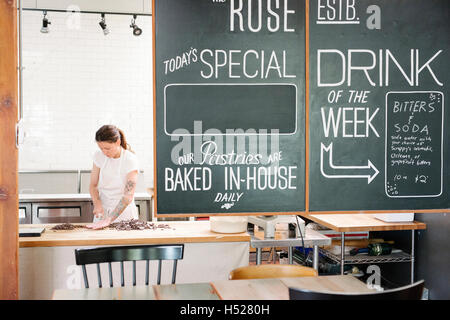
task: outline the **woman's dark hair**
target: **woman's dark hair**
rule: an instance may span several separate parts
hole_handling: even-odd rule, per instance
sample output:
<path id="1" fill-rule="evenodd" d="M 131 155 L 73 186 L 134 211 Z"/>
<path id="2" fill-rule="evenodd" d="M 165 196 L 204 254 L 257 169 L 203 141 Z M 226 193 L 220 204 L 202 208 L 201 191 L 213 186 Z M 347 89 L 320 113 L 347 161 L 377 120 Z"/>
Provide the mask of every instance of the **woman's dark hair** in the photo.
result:
<path id="1" fill-rule="evenodd" d="M 126 150 L 132 151 L 130 146 L 127 142 L 124 134 L 122 130 L 113 125 L 104 125 L 99 129 L 98 129 L 95 135 L 95 140 L 98 142 L 108 142 L 113 143 L 117 142 L 118 138 L 122 142 L 120 143 L 121 147 L 125 149 Z"/>

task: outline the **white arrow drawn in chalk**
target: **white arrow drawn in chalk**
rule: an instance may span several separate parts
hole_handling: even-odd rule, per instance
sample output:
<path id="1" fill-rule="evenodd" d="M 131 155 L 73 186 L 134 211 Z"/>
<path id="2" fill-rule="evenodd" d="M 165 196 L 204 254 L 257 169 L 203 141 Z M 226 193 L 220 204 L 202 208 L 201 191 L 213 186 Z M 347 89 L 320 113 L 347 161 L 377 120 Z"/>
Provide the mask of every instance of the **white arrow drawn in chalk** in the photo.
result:
<path id="1" fill-rule="evenodd" d="M 368 178 L 368 184 L 370 184 L 378 174 L 379 171 L 373 164 L 369 159 L 367 166 L 337 166 L 333 164 L 333 143 L 330 143 L 328 147 L 321 143 L 321 148 L 320 167 L 322 175 L 327 178 Z M 328 154 L 329 162 L 329 167 L 338 172 L 336 174 L 326 174 L 324 170 L 324 154 L 326 153 Z M 374 172 L 371 174 L 358 174 L 358 170 L 367 173 L 369 169 Z M 341 174 L 341 172 L 346 173 L 348 174 Z M 355 173 L 357 174 L 350 174 L 350 172 Z"/>

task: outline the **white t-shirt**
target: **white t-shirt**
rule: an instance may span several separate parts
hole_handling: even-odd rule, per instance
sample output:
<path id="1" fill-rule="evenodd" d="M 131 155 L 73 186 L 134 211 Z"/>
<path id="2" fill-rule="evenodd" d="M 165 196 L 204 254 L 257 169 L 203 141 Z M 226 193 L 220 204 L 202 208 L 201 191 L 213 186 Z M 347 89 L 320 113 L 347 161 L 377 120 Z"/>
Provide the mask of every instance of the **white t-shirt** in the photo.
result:
<path id="1" fill-rule="evenodd" d="M 115 178 L 118 173 L 120 176 L 120 180 L 123 184 L 123 188 L 118 188 L 117 183 L 109 184 L 108 183 L 100 185 L 100 197 L 105 198 L 118 200 L 123 196 L 124 188 L 126 182 L 127 174 L 138 169 L 138 160 L 135 154 L 128 150 L 122 149 L 121 155 L 118 159 L 106 157 L 100 150 L 96 151 L 93 157 L 93 162 L 100 170 L 100 175 L 103 175 L 103 180 L 106 181 L 110 178 Z"/>
<path id="2" fill-rule="evenodd" d="M 94 164 L 99 168 L 102 168 L 106 161 L 110 160 L 110 163 L 106 164 L 118 167 L 120 161 L 123 156 L 122 162 L 121 173 L 125 178 L 128 173 L 132 171 L 139 170 L 138 165 L 138 160 L 135 154 L 128 150 L 122 149 L 121 157 L 117 158 L 110 158 L 105 155 L 99 150 L 94 153 L 93 160 Z"/>

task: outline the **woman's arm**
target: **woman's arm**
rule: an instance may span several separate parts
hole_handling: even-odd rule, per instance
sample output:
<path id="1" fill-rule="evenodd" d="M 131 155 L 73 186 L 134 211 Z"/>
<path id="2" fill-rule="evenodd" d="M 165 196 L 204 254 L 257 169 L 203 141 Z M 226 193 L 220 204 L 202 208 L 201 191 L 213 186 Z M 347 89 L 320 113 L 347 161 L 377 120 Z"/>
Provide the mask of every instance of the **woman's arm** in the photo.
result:
<path id="1" fill-rule="evenodd" d="M 90 185 L 89 189 L 90 193 L 94 206 L 93 214 L 97 216 L 98 215 L 103 216 L 104 213 L 97 186 L 98 186 L 99 176 L 100 170 L 94 163 L 91 171 L 90 180 Z"/>
<path id="2" fill-rule="evenodd" d="M 108 214 L 104 219 L 98 222 L 87 226 L 94 229 L 100 229 L 105 227 L 112 223 L 125 209 L 133 200 L 137 182 L 138 170 L 127 173 L 127 181 L 125 186 L 124 193 L 117 206 L 110 212 Z"/>
<path id="3" fill-rule="evenodd" d="M 112 218 L 113 222 L 125 209 L 133 200 L 134 199 L 134 195 L 137 182 L 138 171 L 133 171 L 127 174 L 127 181 L 125 187 L 124 194 L 116 207 L 113 211 L 108 214 L 108 217 Z"/>

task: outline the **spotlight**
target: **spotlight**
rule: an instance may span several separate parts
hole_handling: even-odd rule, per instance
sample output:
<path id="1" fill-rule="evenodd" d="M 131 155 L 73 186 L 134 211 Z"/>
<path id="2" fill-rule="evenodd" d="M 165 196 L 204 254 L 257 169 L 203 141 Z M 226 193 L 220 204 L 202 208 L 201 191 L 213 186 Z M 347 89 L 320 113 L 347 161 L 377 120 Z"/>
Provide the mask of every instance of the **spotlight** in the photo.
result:
<path id="1" fill-rule="evenodd" d="M 137 17 L 137 15 L 133 15 L 133 20 L 132 18 L 130 27 L 133 28 L 133 35 L 138 36 L 140 36 L 142 33 L 142 29 L 141 29 L 136 25 L 135 21 Z"/>
<path id="2" fill-rule="evenodd" d="M 48 25 L 52 23 L 49 21 L 48 20 L 46 16 L 47 15 L 47 11 L 43 11 L 43 15 L 44 15 L 42 22 L 42 27 L 40 31 L 42 33 L 49 33 L 50 30 L 49 29 Z"/>
<path id="3" fill-rule="evenodd" d="M 100 20 L 99 24 L 102 29 L 105 36 L 110 32 L 108 28 L 107 27 L 105 19 L 105 15 L 103 12 L 101 15 L 101 22 Z"/>

